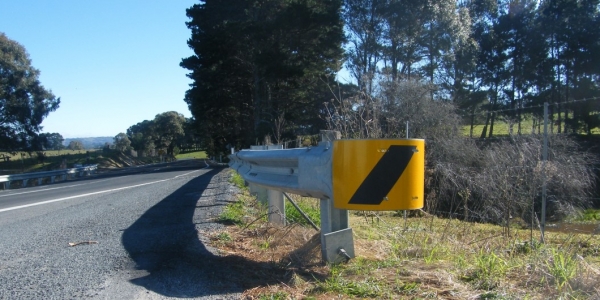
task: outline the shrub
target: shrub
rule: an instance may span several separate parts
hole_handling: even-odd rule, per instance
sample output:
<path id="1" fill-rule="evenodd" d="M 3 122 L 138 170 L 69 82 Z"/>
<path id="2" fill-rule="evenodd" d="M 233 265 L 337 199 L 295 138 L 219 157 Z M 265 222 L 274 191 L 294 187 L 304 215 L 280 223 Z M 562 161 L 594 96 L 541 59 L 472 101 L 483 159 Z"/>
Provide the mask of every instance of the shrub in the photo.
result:
<path id="1" fill-rule="evenodd" d="M 441 211 L 458 214 L 465 218 L 498 223 L 506 222 L 515 215 L 527 220 L 540 216 L 532 215 L 532 209 L 539 212 L 542 200 L 542 187 L 545 175 L 548 199 L 547 213 L 550 217 L 561 218 L 574 212 L 576 208 L 590 205 L 588 200 L 593 190 L 595 179 L 593 171 L 594 157 L 587 153 L 579 150 L 577 145 L 570 137 L 555 135 L 550 137 L 548 159 L 544 167 L 542 160 L 542 137 L 534 135 L 525 137 L 511 137 L 490 142 L 486 141 L 478 144 L 473 140 L 465 138 L 453 141 L 446 140 L 436 141 L 436 153 L 428 158 L 428 186 L 427 209 L 431 212 Z"/>

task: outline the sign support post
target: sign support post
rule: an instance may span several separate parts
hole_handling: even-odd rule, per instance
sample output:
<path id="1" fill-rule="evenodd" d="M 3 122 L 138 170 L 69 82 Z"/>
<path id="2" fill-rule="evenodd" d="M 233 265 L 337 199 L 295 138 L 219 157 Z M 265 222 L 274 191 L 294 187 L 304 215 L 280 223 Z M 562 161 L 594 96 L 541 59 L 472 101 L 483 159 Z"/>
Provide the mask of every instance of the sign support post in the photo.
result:
<path id="1" fill-rule="evenodd" d="M 333 199 L 322 198 L 320 202 L 321 228 L 321 243 L 322 257 L 324 261 L 331 262 L 339 261 L 340 254 L 337 250 L 342 249 L 346 253 L 351 253 L 351 255 L 343 256 L 344 259 L 354 258 L 354 252 L 352 238 L 352 230 L 349 226 L 349 215 L 348 210 L 335 208 Z M 329 142 L 333 144 L 333 141 L 341 138 L 340 132 L 334 131 L 323 130 L 320 132 L 321 138 L 321 142 Z M 336 234 L 336 232 L 342 232 L 342 234 Z M 350 248 L 349 241 L 351 245 Z"/>

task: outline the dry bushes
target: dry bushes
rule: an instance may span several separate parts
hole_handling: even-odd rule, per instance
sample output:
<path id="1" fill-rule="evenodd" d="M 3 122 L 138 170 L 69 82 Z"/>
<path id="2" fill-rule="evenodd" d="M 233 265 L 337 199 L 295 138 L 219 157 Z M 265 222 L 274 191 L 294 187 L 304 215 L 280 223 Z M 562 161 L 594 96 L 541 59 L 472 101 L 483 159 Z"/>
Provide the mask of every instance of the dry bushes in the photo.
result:
<path id="1" fill-rule="evenodd" d="M 432 152 L 428 158 L 428 187 L 427 208 L 429 212 L 443 212 L 461 216 L 465 219 L 502 223 L 516 216 L 529 221 L 538 219 L 541 206 L 543 181 L 545 176 L 547 191 L 548 217 L 560 218 L 573 212 L 575 208 L 588 206 L 595 180 L 593 165 L 596 159 L 593 155 L 579 150 L 577 144 L 567 136 L 554 135 L 549 138 L 548 162 L 544 165 L 541 159 L 543 142 L 541 136 L 529 136 L 513 137 L 477 144 L 475 140 L 465 138 L 436 141 L 430 145 Z"/>
<path id="2" fill-rule="evenodd" d="M 425 138 L 427 147 L 426 200 L 427 211 L 434 214 L 459 215 L 464 219 L 507 224 L 511 218 L 518 217 L 529 222 L 540 219 L 543 180 L 546 175 L 547 188 L 547 217 L 560 218 L 573 212 L 575 208 L 588 206 L 595 180 L 592 168 L 596 160 L 593 155 L 580 150 L 576 142 L 567 136 L 554 135 L 550 137 L 548 162 L 542 167 L 542 136 L 515 136 L 492 140 L 473 140 L 460 135 L 460 118 L 451 103 L 433 100 L 434 87 L 418 80 L 381 82 L 374 96 L 361 93 L 346 98 L 338 97 L 326 104 L 325 117 L 329 129 L 340 131 L 344 139 L 385 138 L 406 138 L 406 122 L 409 122 L 409 138 Z"/>
<path id="3" fill-rule="evenodd" d="M 328 129 L 340 131 L 343 139 L 386 138 L 405 138 L 407 134 L 406 129 L 406 121 L 409 125 L 408 132 L 409 137 L 431 139 L 456 136 L 459 134 L 459 125 L 460 119 L 458 115 L 454 113 L 454 106 L 447 102 L 432 100 L 431 95 L 434 91 L 434 87 L 429 84 L 414 80 L 381 83 L 380 92 L 375 96 L 368 95 L 362 92 L 350 97 L 335 97 L 331 102 L 325 103 L 325 119 L 327 123 Z"/>

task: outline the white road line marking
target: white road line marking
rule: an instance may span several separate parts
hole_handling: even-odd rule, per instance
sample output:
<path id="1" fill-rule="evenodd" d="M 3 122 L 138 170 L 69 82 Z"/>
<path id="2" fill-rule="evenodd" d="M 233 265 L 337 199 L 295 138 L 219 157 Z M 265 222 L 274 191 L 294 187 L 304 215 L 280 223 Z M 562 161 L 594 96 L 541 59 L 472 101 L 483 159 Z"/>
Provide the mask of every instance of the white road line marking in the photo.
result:
<path id="1" fill-rule="evenodd" d="M 176 176 L 172 178 L 155 181 L 141 184 L 113 189 L 84 194 L 67 197 L 50 200 L 24 205 L 16 206 L 3 209 L 0 209 L 0 213 L 14 210 L 36 206 L 41 205 L 73 199 L 89 196 L 106 193 L 128 189 L 143 186 L 157 183 L 164 182 L 188 175 L 192 173 L 200 171 L 201 170 L 196 170 L 180 175 Z"/>
<path id="2" fill-rule="evenodd" d="M 52 190 L 68 188 L 92 184 L 107 181 L 111 179 L 106 179 L 104 180 L 100 180 L 92 182 L 85 183 L 59 187 L 40 189 L 31 191 L 27 191 L 14 193 L 9 193 L 1 195 L 0 194 L 0 198 L 2 197 L 6 197 L 10 196 L 34 193 Z M 124 177 L 120 177 L 120 178 L 127 177 L 129 176 L 122 176 Z"/>

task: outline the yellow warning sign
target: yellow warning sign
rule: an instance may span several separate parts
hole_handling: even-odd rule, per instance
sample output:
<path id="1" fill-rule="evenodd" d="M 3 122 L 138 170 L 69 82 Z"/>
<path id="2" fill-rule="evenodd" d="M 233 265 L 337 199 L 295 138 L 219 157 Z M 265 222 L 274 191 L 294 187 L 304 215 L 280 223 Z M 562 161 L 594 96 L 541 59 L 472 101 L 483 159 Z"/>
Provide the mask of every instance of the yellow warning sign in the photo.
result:
<path id="1" fill-rule="evenodd" d="M 424 203 L 424 179 L 425 141 L 421 139 L 399 139 L 395 140 L 334 140 L 332 171 L 333 195 L 334 207 L 342 209 L 357 210 L 409 210 L 422 208 Z"/>

